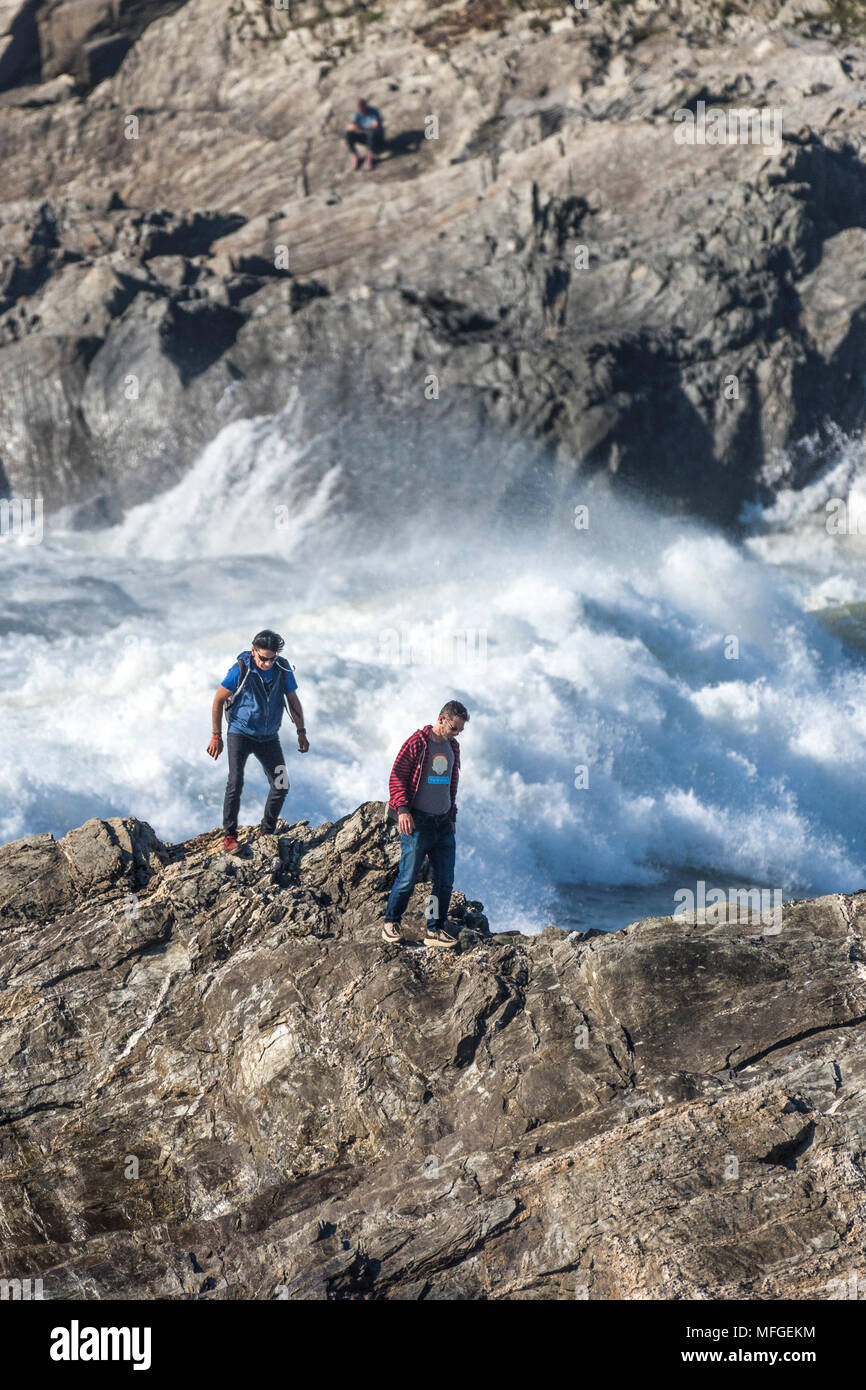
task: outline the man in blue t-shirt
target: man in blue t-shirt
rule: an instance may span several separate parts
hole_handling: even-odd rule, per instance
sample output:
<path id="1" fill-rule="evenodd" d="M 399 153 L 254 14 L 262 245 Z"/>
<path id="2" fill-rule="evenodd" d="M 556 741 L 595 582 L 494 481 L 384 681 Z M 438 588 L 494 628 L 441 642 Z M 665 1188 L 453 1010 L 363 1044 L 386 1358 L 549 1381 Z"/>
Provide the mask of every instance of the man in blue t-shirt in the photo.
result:
<path id="1" fill-rule="evenodd" d="M 374 154 L 380 152 L 384 145 L 384 125 L 380 112 L 363 98 L 359 98 L 356 111 L 346 129 L 346 139 L 351 153 L 350 170 L 357 170 L 359 163 L 359 156 L 355 151 L 355 144 L 365 145 L 367 150 L 364 166 L 365 170 L 372 170 Z"/>
<path id="2" fill-rule="evenodd" d="M 238 851 L 237 827 L 245 764 L 251 752 L 260 763 L 268 780 L 269 792 L 258 836 L 272 833 L 289 788 L 288 776 L 279 737 L 285 699 L 297 730 L 299 751 L 303 754 L 309 750 L 302 708 L 296 693 L 297 685 L 290 664 L 277 655 L 284 645 L 283 637 L 267 628 L 253 638 L 250 650 L 240 654 L 216 691 L 212 709 L 212 735 L 206 751 L 214 759 L 218 758 L 223 746 L 221 729 L 223 708 L 228 705 L 227 731 L 229 770 L 223 809 L 224 845 L 226 852 L 234 853 Z"/>

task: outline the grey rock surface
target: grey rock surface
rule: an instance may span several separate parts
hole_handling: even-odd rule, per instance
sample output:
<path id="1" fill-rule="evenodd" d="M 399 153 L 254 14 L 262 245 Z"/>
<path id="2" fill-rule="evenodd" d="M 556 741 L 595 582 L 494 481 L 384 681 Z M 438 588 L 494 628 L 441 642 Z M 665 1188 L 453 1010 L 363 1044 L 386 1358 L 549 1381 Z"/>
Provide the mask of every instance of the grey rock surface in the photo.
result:
<path id="1" fill-rule="evenodd" d="M 0 56 L 0 155 L 5 169 L 0 217 L 0 375 L 3 416 L 0 493 L 44 496 L 46 514 L 80 503 L 82 525 L 176 482 L 223 423 L 281 409 L 295 392 L 308 406 L 296 429 L 313 477 L 383 437 L 424 459 L 456 451 L 479 472 L 478 439 L 501 454 L 514 439 L 531 445 L 496 506 L 523 507 L 519 484 L 544 460 L 556 490 L 591 472 L 726 523 L 779 474 L 780 458 L 791 456 L 789 481 L 800 482 L 816 467 L 815 453 L 795 451 L 803 437 L 863 431 L 864 291 L 866 45 L 832 0 L 774 0 L 719 7 L 701 0 L 589 6 L 480 0 L 437 6 L 401 0 L 370 7 L 312 0 L 279 9 L 249 0 L 8 4 L 0 17 L 19 59 Z M 729 112 L 759 108 L 783 117 L 778 143 L 677 144 L 674 113 L 702 102 Z M 360 90 L 386 114 L 391 148 L 372 174 L 348 174 L 341 132 Z M 38 28 L 42 66 L 34 76 L 24 58 L 25 18 Z M 424 396 L 430 374 L 439 377 L 439 399 Z"/>
<path id="2" fill-rule="evenodd" d="M 866 1206 L 866 1015 L 865 892 L 786 904 L 779 932 L 740 909 L 724 920 L 651 918 L 614 933 L 490 933 L 481 905 L 456 894 L 452 917 L 459 950 L 448 954 L 420 945 L 424 887 L 416 889 L 402 949 L 381 942 L 381 915 L 400 847 L 376 802 L 328 826 L 285 825 L 235 858 L 223 855 L 221 831 L 169 846 L 135 818 L 90 821 L 58 842 L 44 834 L 0 847 L 0 1277 L 43 1279 L 45 1298 L 444 1299 L 824 1299 L 846 1284 L 862 1255 Z"/>

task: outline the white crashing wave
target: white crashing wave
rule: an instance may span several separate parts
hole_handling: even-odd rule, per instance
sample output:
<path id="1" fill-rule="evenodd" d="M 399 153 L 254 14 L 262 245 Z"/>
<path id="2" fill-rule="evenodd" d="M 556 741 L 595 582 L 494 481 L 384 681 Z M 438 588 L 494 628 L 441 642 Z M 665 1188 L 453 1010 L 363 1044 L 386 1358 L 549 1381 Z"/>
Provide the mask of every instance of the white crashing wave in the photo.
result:
<path id="1" fill-rule="evenodd" d="M 367 798 L 385 798 L 389 766 L 403 738 L 453 696 L 469 706 L 460 801 L 458 885 L 486 902 L 495 926 L 536 927 L 586 905 L 580 925 L 623 923 L 644 911 L 673 911 L 676 885 L 760 883 L 793 895 L 862 887 L 864 875 L 862 788 L 866 779 L 866 672 L 803 610 L 835 571 L 809 568 L 810 553 L 790 567 L 769 548 L 755 552 L 695 523 L 661 516 L 576 478 L 570 492 L 559 474 L 547 493 L 545 522 L 478 524 L 473 456 L 457 460 L 446 487 L 434 470 L 417 473 L 398 510 L 386 485 L 381 491 L 381 549 L 365 519 L 346 511 L 343 478 L 309 465 L 286 416 L 227 426 L 177 488 L 130 513 L 114 532 L 48 537 L 44 545 L 0 555 L 16 591 L 0 603 L 0 618 L 20 624 L 0 669 L 0 718 L 7 755 L 0 770 L 0 840 L 49 829 L 57 835 L 91 815 L 136 814 L 174 840 L 218 825 L 226 768 L 205 756 L 213 690 L 258 626 L 282 630 L 299 683 L 314 751 L 302 758 L 285 734 L 292 788 L 285 812 L 292 818 L 334 819 Z M 762 517 L 760 542 L 798 543 L 800 517 Z M 264 780 L 250 763 L 242 820 L 255 823 L 264 797 Z M 866 598 L 866 566 L 850 553 L 843 564 L 850 597 Z M 282 504 L 291 521 L 276 544 L 264 517 Z M 39 640 L 25 641 L 19 627 L 43 619 Z M 571 524 L 578 503 L 589 505 L 587 530 Z"/>

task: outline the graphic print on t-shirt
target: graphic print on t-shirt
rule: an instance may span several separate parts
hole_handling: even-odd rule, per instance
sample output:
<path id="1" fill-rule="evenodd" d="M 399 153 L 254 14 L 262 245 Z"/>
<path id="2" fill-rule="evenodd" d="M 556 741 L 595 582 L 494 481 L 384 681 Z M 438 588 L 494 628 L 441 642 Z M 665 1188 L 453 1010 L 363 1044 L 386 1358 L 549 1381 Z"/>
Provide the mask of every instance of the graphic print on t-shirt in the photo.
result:
<path id="1" fill-rule="evenodd" d="M 439 740 L 432 734 L 427 747 L 424 764 L 412 804 L 412 808 L 421 810 L 429 814 L 442 815 L 449 811 L 451 803 L 450 783 L 454 760 L 454 752 L 449 741 Z"/>

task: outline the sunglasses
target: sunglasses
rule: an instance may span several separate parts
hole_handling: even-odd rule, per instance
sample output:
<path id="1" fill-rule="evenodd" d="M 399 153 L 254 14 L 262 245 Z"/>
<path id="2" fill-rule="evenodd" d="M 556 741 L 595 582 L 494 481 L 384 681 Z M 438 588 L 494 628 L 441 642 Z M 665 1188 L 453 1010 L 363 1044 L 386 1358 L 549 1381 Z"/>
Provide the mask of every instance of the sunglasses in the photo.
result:
<path id="1" fill-rule="evenodd" d="M 276 655 L 266 656 L 256 650 L 255 654 L 258 660 L 264 664 L 272 664 L 276 659 Z"/>

